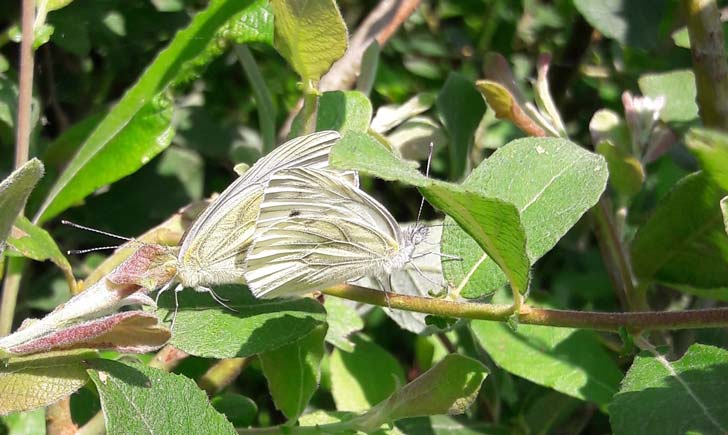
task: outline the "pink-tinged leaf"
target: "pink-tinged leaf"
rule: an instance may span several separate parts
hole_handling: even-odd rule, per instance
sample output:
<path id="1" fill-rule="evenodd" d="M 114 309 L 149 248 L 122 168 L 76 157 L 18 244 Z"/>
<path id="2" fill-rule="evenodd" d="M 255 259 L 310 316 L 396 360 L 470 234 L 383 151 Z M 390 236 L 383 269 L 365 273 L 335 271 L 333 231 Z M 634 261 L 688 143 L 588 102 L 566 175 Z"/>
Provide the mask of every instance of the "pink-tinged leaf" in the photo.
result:
<path id="1" fill-rule="evenodd" d="M 166 283 L 173 278 L 176 272 L 174 265 L 176 261 L 176 257 L 171 249 L 160 245 L 144 244 L 105 278 L 112 283 L 121 286 L 138 286 L 149 290 L 157 288 Z"/>
<path id="2" fill-rule="evenodd" d="M 511 121 L 519 128 L 530 136 L 542 137 L 546 136 L 546 132 L 535 122 L 526 113 L 520 106 L 516 97 L 512 94 L 508 88 L 499 83 L 488 80 L 481 80 L 476 82 L 476 86 L 484 96 L 488 104 L 495 112 L 497 118 Z"/>
<path id="3" fill-rule="evenodd" d="M 21 355 L 58 350 L 63 350 L 84 348 L 101 349 L 112 349 L 127 353 L 144 353 L 157 349 L 166 343 L 171 336 L 170 330 L 159 323 L 158 319 L 155 315 L 139 311 L 129 311 L 72 325 L 46 334 L 5 350 L 16 355 Z"/>

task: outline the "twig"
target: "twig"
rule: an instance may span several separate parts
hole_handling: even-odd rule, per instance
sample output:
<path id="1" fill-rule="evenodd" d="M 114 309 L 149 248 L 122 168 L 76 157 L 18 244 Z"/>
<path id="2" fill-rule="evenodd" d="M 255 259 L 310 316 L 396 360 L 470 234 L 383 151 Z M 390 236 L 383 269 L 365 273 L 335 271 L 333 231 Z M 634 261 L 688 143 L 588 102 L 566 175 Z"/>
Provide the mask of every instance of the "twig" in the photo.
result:
<path id="1" fill-rule="evenodd" d="M 208 369 L 208 370 L 198 381 L 198 386 L 207 392 L 209 396 L 216 394 L 232 383 L 238 377 L 250 360 L 247 358 L 227 358 L 219 361 Z"/>
<path id="2" fill-rule="evenodd" d="M 49 435 L 75 435 L 78 429 L 72 420 L 70 408 L 70 396 L 68 396 L 51 405 L 46 408 L 46 433 Z"/>
<path id="3" fill-rule="evenodd" d="M 697 88 L 697 101 L 703 122 L 706 126 L 728 130 L 728 64 L 725 53 L 723 28 L 720 19 L 720 13 L 714 0 L 683 0 L 683 5 L 686 12 L 693 64 Z"/>
<path id="4" fill-rule="evenodd" d="M 22 0 L 22 15 L 21 19 L 22 33 L 22 38 L 20 50 L 20 72 L 16 138 L 15 157 L 15 167 L 18 168 L 28 160 L 29 156 L 29 147 L 31 128 L 31 108 L 34 65 L 33 53 L 35 6 L 35 0 Z"/>
<path id="5" fill-rule="evenodd" d="M 649 330 L 672 330 L 723 327 L 728 326 L 728 308 L 678 311 L 672 312 L 642 311 L 613 313 L 605 312 L 542 309 L 523 304 L 518 315 L 519 324 L 525 324 L 598 330 L 617 333 L 622 327 L 634 332 Z M 448 317 L 452 317 L 506 322 L 512 314 L 512 305 L 506 305 L 453 301 L 391 293 L 385 296 L 384 292 L 352 285 L 339 285 L 327 289 L 323 293 L 369 304 Z"/>
<path id="6" fill-rule="evenodd" d="M 25 263 L 22 258 L 16 257 L 9 257 L 7 263 L 6 276 L 3 284 L 2 299 L 0 303 L 0 337 L 6 336 L 11 332 L 15 310 L 22 274 L 22 270 Z"/>

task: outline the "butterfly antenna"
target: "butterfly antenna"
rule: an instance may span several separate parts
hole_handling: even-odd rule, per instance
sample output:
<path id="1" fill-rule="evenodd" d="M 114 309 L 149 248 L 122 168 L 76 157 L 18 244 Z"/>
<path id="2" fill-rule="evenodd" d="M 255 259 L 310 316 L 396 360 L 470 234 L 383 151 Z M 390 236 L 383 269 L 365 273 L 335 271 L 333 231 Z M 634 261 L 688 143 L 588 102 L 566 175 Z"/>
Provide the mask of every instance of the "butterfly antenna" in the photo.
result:
<path id="1" fill-rule="evenodd" d="M 442 287 L 442 283 L 439 283 L 434 281 L 426 276 L 422 271 L 414 262 L 410 262 L 410 265 L 419 273 L 422 278 L 434 285 Z"/>
<path id="2" fill-rule="evenodd" d="M 425 177 L 429 177 L 429 175 L 434 147 L 434 142 L 431 141 L 429 145 L 429 149 L 427 162 L 425 174 Z M 418 212 L 415 225 L 416 226 L 419 224 L 425 201 L 424 195 L 421 199 L 421 201 Z"/>
<path id="3" fill-rule="evenodd" d="M 62 220 L 61 223 L 75 228 L 104 235 L 122 240 L 129 241 L 133 241 L 134 239 L 122 236 L 108 232 L 93 228 L 74 223 L 70 221 L 66 220 Z"/>
<path id="4" fill-rule="evenodd" d="M 113 246 L 107 246 L 90 248 L 86 249 L 74 250 L 68 250 L 66 251 L 68 255 L 75 255 L 82 254 L 90 252 L 105 250 L 112 249 L 116 249 L 124 245 L 115 245 Z"/>

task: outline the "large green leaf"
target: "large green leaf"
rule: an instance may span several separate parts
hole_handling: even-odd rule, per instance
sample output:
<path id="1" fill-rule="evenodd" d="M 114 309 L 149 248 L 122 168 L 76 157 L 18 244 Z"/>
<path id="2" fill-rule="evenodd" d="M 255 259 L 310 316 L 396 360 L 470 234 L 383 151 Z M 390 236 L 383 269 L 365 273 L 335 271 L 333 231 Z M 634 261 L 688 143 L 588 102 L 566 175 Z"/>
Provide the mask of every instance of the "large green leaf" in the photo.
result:
<path id="1" fill-rule="evenodd" d="M 352 353 L 336 349 L 332 353 L 330 359 L 331 382 L 332 386 L 331 391 L 338 411 L 361 411 L 366 410 L 385 399 L 405 382 L 403 369 L 392 355 L 371 340 L 358 335 L 354 339 L 355 347 Z"/>
<path id="2" fill-rule="evenodd" d="M 38 181 L 43 176 L 44 170 L 43 164 L 39 160 L 34 158 L 16 170 L 8 177 L 0 183 L 0 254 L 2 253 L 4 243 L 11 229 L 19 214 L 22 212 L 29 195 Z"/>
<path id="3" fill-rule="evenodd" d="M 227 285 L 214 288 L 217 294 L 229 301 L 225 303 L 236 311 L 231 311 L 213 300 L 209 294 L 195 292 L 189 288 L 179 294 L 179 306 L 173 331 L 172 344 L 188 353 L 199 356 L 218 358 L 245 357 L 271 350 L 293 342 L 307 335 L 315 328 L 325 322 L 325 312 L 321 304 L 311 299 L 277 299 L 261 300 L 254 298 L 244 286 Z M 175 305 L 173 295 L 169 293 L 160 298 L 158 315 L 165 320 L 171 321 Z"/>
<path id="4" fill-rule="evenodd" d="M 721 199 L 725 196 L 725 192 L 707 179 L 707 175 L 701 172 L 685 176 L 658 205 L 650 218 L 638 231 L 632 243 L 631 254 L 634 271 L 639 278 L 646 281 L 654 280 L 678 286 L 686 286 L 705 289 L 719 288 L 728 286 L 728 236 L 725 231 L 720 205 Z"/>
<path id="5" fill-rule="evenodd" d="M 51 404 L 69 395 L 83 386 L 89 380 L 86 371 L 85 360 L 97 357 L 94 351 L 82 350 L 73 351 L 54 352 L 24 357 L 12 358 L 0 364 L 0 415 L 37 408 Z"/>
<path id="6" fill-rule="evenodd" d="M 520 325 L 516 332 L 503 323 L 484 321 L 473 321 L 471 326 L 476 338 L 498 366 L 511 373 L 573 397 L 593 402 L 601 406 L 607 405 L 617 390 L 622 374 L 609 354 L 601 345 L 597 335 L 589 331 L 544 326 Z"/>
<path id="7" fill-rule="evenodd" d="M 457 179 L 462 176 L 467 168 L 470 149 L 474 140 L 474 134 L 485 112 L 486 105 L 484 100 L 472 81 L 457 73 L 450 73 L 437 98 L 436 106 L 440 117 L 449 135 L 450 141 L 449 145 L 450 155 L 450 179 Z"/>
<path id="8" fill-rule="evenodd" d="M 342 138 L 332 150 L 330 158 L 331 165 L 339 168 L 356 170 L 388 180 L 404 182 L 416 186 L 430 203 L 452 217 L 502 269 L 512 286 L 522 292 L 527 290 L 529 262 L 525 252 L 526 242 L 518 211 L 512 204 L 501 199 L 486 196 L 458 185 L 427 178 L 407 163 L 399 159 L 368 135 L 355 133 L 350 133 Z"/>
<path id="9" fill-rule="evenodd" d="M 364 133 L 368 130 L 372 114 L 372 108 L 371 103 L 365 95 L 358 91 L 332 91 L 323 93 L 320 99 L 318 112 L 316 131 L 331 130 L 339 131 L 342 135 L 349 131 L 355 131 Z"/>
<path id="10" fill-rule="evenodd" d="M 36 216 L 39 221 L 45 221 L 80 201 L 98 187 L 111 183 L 133 172 L 146 163 L 170 142 L 173 132 L 170 122 L 172 111 L 171 103 L 164 95 L 169 86 L 177 82 L 186 80 L 204 64 L 220 53 L 225 42 L 231 39 L 237 42 L 270 40 L 271 18 L 263 1 L 228 1 L 218 0 L 213 2 L 193 19 L 189 26 L 177 34 L 167 48 L 162 51 L 116 105 L 104 118 L 85 141 L 52 188 Z"/>
<path id="11" fill-rule="evenodd" d="M 264 374 L 268 382 L 269 390 L 276 406 L 291 422 L 295 422 L 305 409 L 313 393 L 317 390 L 320 378 L 320 366 L 324 353 L 324 339 L 326 335 L 326 325 L 320 325 L 306 336 L 292 343 L 267 352 L 261 353 L 259 356 Z"/>
<path id="12" fill-rule="evenodd" d="M 361 317 L 357 312 L 352 302 L 332 296 L 326 295 L 324 304 L 327 314 L 327 319 L 328 328 L 326 336 L 326 341 L 339 348 L 345 351 L 351 352 L 354 348 L 354 343 L 350 340 L 350 336 L 354 333 L 359 331 L 364 328 L 364 323 Z"/>
<path id="13" fill-rule="evenodd" d="M 204 392 L 198 388 L 192 380 L 184 376 L 170 373 L 138 364 L 124 364 L 120 362 L 100 359 L 93 362 L 93 369 L 88 371 L 98 391 L 104 413 L 107 433 L 111 435 L 118 434 L 178 434 L 189 433 L 236 434 L 232 424 L 213 408 Z"/>
<path id="14" fill-rule="evenodd" d="M 618 393 L 609 407 L 610 420 L 615 435 L 658 433 L 662 435 L 703 434 L 728 433 L 728 403 L 725 399 L 725 393 L 728 389 L 728 350 L 694 343 L 678 361 L 670 361 L 655 351 L 646 351 L 637 356 L 626 376 Z"/>
<path id="15" fill-rule="evenodd" d="M 26 217 L 22 216 L 17 219 L 9 237 L 7 241 L 9 245 L 25 257 L 38 261 L 50 260 L 62 270 L 65 276 L 71 290 L 75 288 L 75 282 L 71 266 L 48 232 L 39 227 L 34 225 Z"/>
<path id="16" fill-rule="evenodd" d="M 626 0 L 603 0 L 599 1 L 581 0 L 575 0 L 574 5 L 587 21 L 606 37 L 617 40 L 619 43 L 647 49 L 654 48 L 660 39 L 660 26 L 663 12 L 667 9 L 666 0 L 644 0 L 637 2 Z"/>
<path id="17" fill-rule="evenodd" d="M 531 264 L 548 252 L 599 198 L 606 186 L 608 175 L 606 161 L 600 156 L 590 152 L 567 140 L 552 138 L 526 138 L 516 140 L 502 147 L 473 171 L 463 184 L 464 187 L 488 197 L 494 197 L 513 204 L 518 208 L 527 240 L 526 251 Z M 446 253 L 458 256 L 464 260 L 456 262 L 444 262 L 443 266 L 447 279 L 458 287 L 463 297 L 477 297 L 496 290 L 505 284 L 506 278 L 498 267 L 471 237 L 458 227 L 445 224 L 442 249 Z"/>
<path id="18" fill-rule="evenodd" d="M 334 61 L 338 60 L 346 51 L 348 38 L 346 26 L 334 0 L 271 0 L 275 17 L 275 36 L 274 43 L 277 50 L 289 63 L 304 81 L 318 81 L 325 72 L 329 70 Z"/>
<path id="19" fill-rule="evenodd" d="M 639 79 L 639 85 L 640 89 L 644 95 L 654 98 L 661 96 L 665 96 L 665 106 L 660 113 L 660 118 L 666 122 L 686 122 L 694 120 L 698 118 L 698 107 L 696 103 L 697 89 L 696 91 L 695 76 L 691 70 L 678 70 L 664 73 L 643 75 Z"/>

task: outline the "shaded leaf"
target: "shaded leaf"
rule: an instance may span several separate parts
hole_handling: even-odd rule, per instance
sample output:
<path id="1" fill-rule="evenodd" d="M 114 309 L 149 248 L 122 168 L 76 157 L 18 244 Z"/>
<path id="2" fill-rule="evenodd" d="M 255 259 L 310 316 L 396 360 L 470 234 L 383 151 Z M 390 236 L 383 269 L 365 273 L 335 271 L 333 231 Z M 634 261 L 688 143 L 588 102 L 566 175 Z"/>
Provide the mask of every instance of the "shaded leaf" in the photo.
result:
<path id="1" fill-rule="evenodd" d="M 660 118 L 666 122 L 686 122 L 694 120 L 698 118 L 698 107 L 696 103 L 696 99 L 697 93 L 694 74 L 691 70 L 677 70 L 665 73 L 643 75 L 638 80 L 640 89 L 645 96 L 656 98 L 661 95 L 666 98 L 665 106 L 660 113 Z"/>
<path id="2" fill-rule="evenodd" d="M 254 401 L 247 397 L 239 394 L 231 393 L 225 393 L 215 397 L 211 401 L 212 406 L 219 412 L 223 414 L 235 427 L 248 427 L 253 423 L 258 412 L 258 408 Z"/>
<path id="3" fill-rule="evenodd" d="M 371 123 L 371 129 L 376 132 L 381 134 L 385 133 L 401 124 L 407 120 L 430 109 L 435 102 L 437 96 L 433 93 L 426 92 L 420 93 L 412 97 L 404 103 L 400 105 L 384 105 L 379 107 Z"/>
<path id="4" fill-rule="evenodd" d="M 527 289 L 529 263 L 525 253 L 525 236 L 521 226 L 519 213 L 512 204 L 499 199 L 486 197 L 457 185 L 429 179 L 388 151 L 380 144 L 365 134 L 350 133 L 342 138 L 333 148 L 329 159 L 333 166 L 343 169 L 353 169 L 388 180 L 404 182 L 416 186 L 430 203 L 452 217 L 495 261 L 502 269 L 513 287 L 523 292 Z"/>
<path id="5" fill-rule="evenodd" d="M 616 192 L 627 197 L 631 197 L 638 193 L 641 189 L 645 179 L 644 169 L 638 159 L 619 148 L 606 141 L 598 143 L 596 151 L 606 158 L 610 177 L 610 182 Z"/>
<path id="6" fill-rule="evenodd" d="M 593 402 L 601 406 L 607 405 L 618 388 L 622 373 L 605 349 L 601 346 L 597 335 L 589 331 L 554 327 L 527 325 L 519 325 L 516 332 L 503 323 L 484 321 L 473 321 L 471 326 L 476 338 L 498 366 L 511 373 L 573 397 Z"/>
<path id="7" fill-rule="evenodd" d="M 317 390 L 320 378 L 320 366 L 324 353 L 324 339 L 326 335 L 326 325 L 319 325 L 307 335 L 292 343 L 260 354 L 259 356 L 264 374 L 268 382 L 269 391 L 276 406 L 291 422 L 295 422 L 305 409 L 314 392 Z"/>
<path id="8" fill-rule="evenodd" d="M 493 425 L 493 424 L 460 420 L 446 415 L 436 415 L 438 416 L 422 417 L 401 420 L 396 422 L 396 426 L 403 434 L 410 435 L 417 435 L 421 434 L 438 435 L 510 435 L 513 433 L 511 427 Z"/>
<path id="9" fill-rule="evenodd" d="M 655 351 L 646 351 L 639 354 L 627 374 L 620 389 L 609 408 L 610 420 L 615 435 L 631 434 L 658 433 L 666 435 L 691 433 L 696 434 L 728 433 L 728 405 L 725 400 L 725 392 L 728 387 L 728 351 L 707 345 L 693 344 L 681 359 L 671 362 Z"/>
<path id="10" fill-rule="evenodd" d="M 332 296 L 326 295 L 324 304 L 327 314 L 327 320 L 328 328 L 326 336 L 326 341 L 343 350 L 350 352 L 354 350 L 354 344 L 350 338 L 352 334 L 361 330 L 364 326 L 364 322 L 357 312 L 352 303 L 346 300 Z"/>
<path id="11" fill-rule="evenodd" d="M 405 382 L 403 369 L 394 357 L 374 342 L 357 334 L 353 339 L 355 347 L 353 352 L 346 352 L 335 348 L 330 357 L 330 365 L 332 387 L 331 391 L 338 411 L 361 411 L 366 410 L 385 399 Z"/>
<path id="12" fill-rule="evenodd" d="M 275 32 L 274 45 L 279 52 L 289 63 L 304 81 L 318 81 L 331 65 L 343 55 L 347 47 L 348 39 L 346 26 L 336 4 L 333 0 L 271 0 L 275 17 Z"/>
<path id="13" fill-rule="evenodd" d="M 237 311 L 231 311 L 214 301 L 210 295 L 187 289 L 179 294 L 179 306 L 171 344 L 192 355 L 217 358 L 247 357 L 259 353 L 272 350 L 295 341 L 308 334 L 316 327 L 325 322 L 325 312 L 321 304 L 311 299 L 255 299 L 244 286 L 229 285 L 216 287 L 215 292 L 223 298 L 228 299 L 227 305 Z M 160 298 L 158 312 L 161 318 L 171 321 L 175 305 L 173 295 L 168 293 Z"/>
<path id="14" fill-rule="evenodd" d="M 472 81 L 461 75 L 453 72 L 448 77 L 437 98 L 436 105 L 439 116 L 450 137 L 449 149 L 450 153 L 450 179 L 458 179 L 466 172 L 470 150 L 474 140 L 474 134 L 485 112 L 486 107 L 482 97 Z"/>
<path id="15" fill-rule="evenodd" d="M 55 352 L 31 356 L 11 358 L 4 363 L 0 365 L 0 416 L 13 412 L 24 411 L 48 405 L 68 396 L 83 386 L 88 380 L 85 363 L 89 359 L 96 358 L 97 354 L 93 351 L 82 350 L 76 351 Z"/>
<path id="16" fill-rule="evenodd" d="M 532 265 L 555 245 L 598 200 L 605 188 L 608 176 L 607 165 L 602 157 L 590 152 L 567 140 L 554 138 L 525 138 L 513 141 L 502 147 L 477 167 L 464 182 L 463 187 L 489 197 L 494 197 L 513 204 L 518 208 L 527 240 L 526 252 Z M 476 243 L 462 230 L 453 226 L 447 226 L 447 221 L 444 229 L 442 250 L 447 254 L 459 256 L 463 261 L 443 263 L 443 269 L 448 280 L 456 286 L 460 295 L 471 298 L 481 296 L 501 288 L 506 282 L 505 276 Z M 512 174 L 528 174 L 528 176 L 515 176 Z"/>
<path id="17" fill-rule="evenodd" d="M 623 44 L 646 49 L 654 48 L 660 37 L 659 29 L 662 18 L 661 12 L 666 10 L 666 0 L 650 0 L 638 2 L 634 2 L 627 0 L 603 0 L 598 2 L 586 0 L 575 0 L 574 5 L 587 21 L 606 37 L 614 39 Z"/>
<path id="18" fill-rule="evenodd" d="M 25 257 L 38 261 L 50 260 L 62 270 L 71 291 L 75 290 L 75 281 L 70 263 L 62 253 L 49 233 L 41 228 L 32 224 L 26 217 L 22 216 L 16 220 L 7 242 L 12 247 Z"/>
<path id="19" fill-rule="evenodd" d="M 197 433 L 204 429 L 205 433 L 224 434 L 236 434 L 233 426 L 211 406 L 204 392 L 198 388 L 192 380 L 184 376 L 169 373 L 139 364 L 124 364 L 120 362 L 108 360 L 96 360 L 88 372 L 99 393 L 108 434 L 146 433 L 150 434 Z"/>
<path id="20" fill-rule="evenodd" d="M 406 121 L 387 135 L 386 138 L 392 146 L 404 159 L 411 160 L 426 161 L 430 154 L 430 145 L 432 145 L 432 152 L 435 156 L 441 148 L 447 143 L 447 138 L 441 126 L 433 120 L 427 117 L 421 116 L 417 116 Z"/>
<path id="21" fill-rule="evenodd" d="M 647 281 L 655 280 L 660 282 L 706 289 L 718 288 L 728 286 L 728 240 L 719 203 L 725 195 L 724 191 L 709 181 L 704 173 L 695 173 L 682 178 L 665 198 L 661 200 L 648 220 L 639 229 L 631 245 L 631 255 L 634 271 L 638 278 Z"/>
<path id="22" fill-rule="evenodd" d="M 5 240 L 10 232 L 12 227 L 18 216 L 22 212 L 29 195 L 40 178 L 43 176 L 44 170 L 43 164 L 38 159 L 34 158 L 16 170 L 0 183 L 0 253 L 2 253 Z"/>
<path id="23" fill-rule="evenodd" d="M 331 130 L 339 131 L 342 135 L 349 131 L 355 131 L 364 133 L 368 130 L 371 117 L 372 117 L 372 108 L 371 103 L 365 95 L 358 91 L 329 91 L 322 94 L 319 101 L 319 108 L 317 114 L 316 131 Z"/>
<path id="24" fill-rule="evenodd" d="M 691 129 L 685 139 L 686 143 L 688 147 L 698 159 L 703 170 L 710 179 L 724 190 L 728 191 L 728 135 L 719 131 L 703 129 Z"/>

